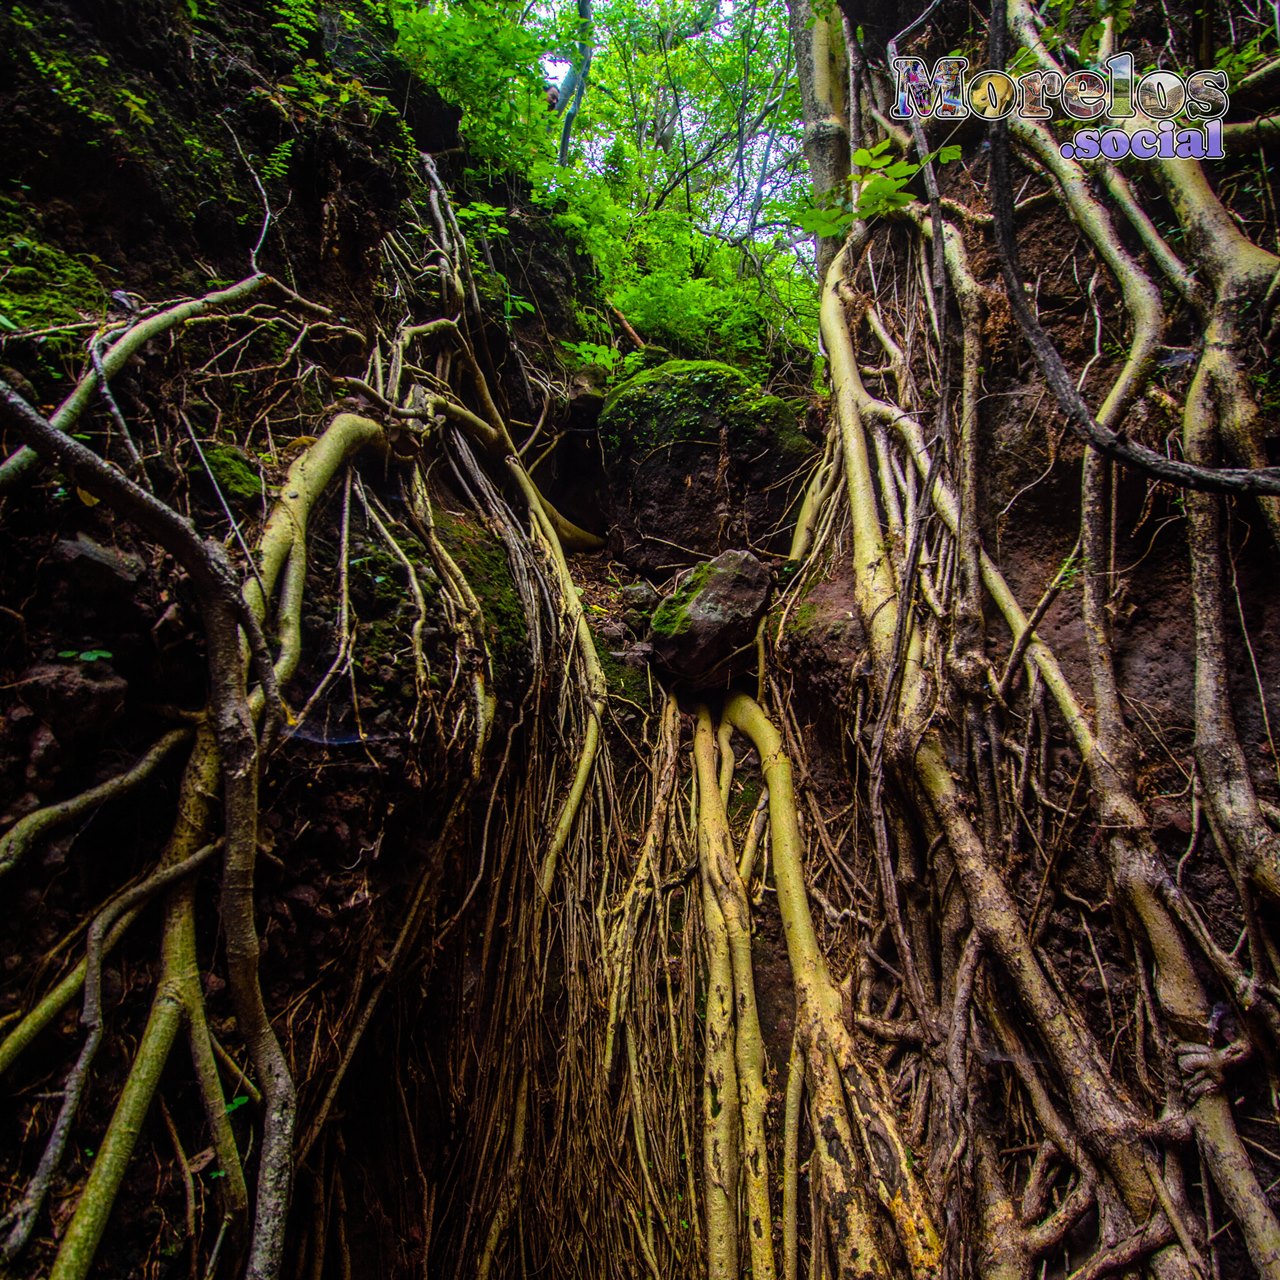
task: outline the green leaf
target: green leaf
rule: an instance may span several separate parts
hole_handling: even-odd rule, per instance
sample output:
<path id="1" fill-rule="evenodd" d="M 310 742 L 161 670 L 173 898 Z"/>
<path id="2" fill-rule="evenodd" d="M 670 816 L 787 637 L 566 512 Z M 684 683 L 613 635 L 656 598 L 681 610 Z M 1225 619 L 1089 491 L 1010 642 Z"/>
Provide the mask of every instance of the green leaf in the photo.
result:
<path id="1" fill-rule="evenodd" d="M 893 179 L 906 179 L 915 175 L 919 169 L 919 165 L 902 160 L 892 164 L 883 171 L 886 176 Z"/>
<path id="2" fill-rule="evenodd" d="M 910 202 L 911 196 L 900 189 L 900 183 L 882 174 L 877 174 L 866 182 L 862 188 L 857 207 L 858 215 L 865 218 L 879 215 L 904 206 Z"/>
<path id="3" fill-rule="evenodd" d="M 803 231 L 822 237 L 833 237 L 843 234 L 853 222 L 853 215 L 841 209 L 812 207 L 800 210 L 797 216 L 797 223 Z"/>
<path id="4" fill-rule="evenodd" d="M 225 1105 L 225 1113 L 231 1114 L 248 1103 L 249 1099 L 247 1095 L 238 1095 Z"/>

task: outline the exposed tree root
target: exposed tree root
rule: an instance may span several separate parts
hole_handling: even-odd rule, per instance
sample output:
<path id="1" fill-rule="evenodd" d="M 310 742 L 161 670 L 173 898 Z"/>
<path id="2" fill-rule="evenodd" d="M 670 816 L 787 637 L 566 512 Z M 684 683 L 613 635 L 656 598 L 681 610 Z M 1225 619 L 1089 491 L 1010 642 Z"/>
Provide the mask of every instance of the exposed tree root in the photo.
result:
<path id="1" fill-rule="evenodd" d="M 31 1173 L 4 1220 L 8 1262 L 38 1237 L 104 1040 L 103 963 L 155 895 L 164 910 L 146 981 L 151 1007 L 51 1267 L 57 1280 L 89 1276 L 182 1031 L 218 1184 L 216 1231 L 199 1226 L 188 1109 L 164 1110 L 193 1268 L 275 1280 L 298 1238 L 297 1274 L 353 1274 L 352 1105 L 367 1055 L 394 1107 L 394 1173 L 411 1201 L 422 1270 L 462 1276 L 985 1278 L 1254 1275 L 1280 1278 L 1271 1080 L 1280 1043 L 1280 952 L 1271 933 L 1280 880 L 1276 810 L 1243 737 L 1227 569 L 1238 549 L 1230 521 L 1257 522 L 1280 544 L 1280 483 L 1267 462 L 1252 323 L 1274 286 L 1277 258 L 1248 238 L 1195 161 L 1160 161 L 1151 178 L 1063 159 L 1053 127 L 1024 120 L 993 136 L 993 211 L 955 198 L 923 155 L 927 197 L 819 246 L 831 420 L 790 543 L 796 573 L 759 636 L 753 687 L 674 693 L 620 716 L 567 556 L 602 544 L 563 515 L 533 481 L 552 396 L 522 438 L 450 199 L 429 159 L 421 243 L 389 237 L 382 264 L 404 308 L 368 339 L 364 374 L 331 379 L 364 403 L 333 406 L 294 451 L 255 541 L 232 515 L 240 562 L 149 489 L 148 459 L 133 449 L 121 468 L 69 435 L 99 390 L 159 334 L 242 321 L 251 296 L 301 340 L 314 308 L 262 275 L 94 337 L 93 370 L 49 419 L 0 382 L 0 419 L 26 445 L 0 471 L 9 492 L 43 460 L 110 507 L 188 575 L 204 624 L 208 703 L 116 777 L 27 814 L 0 839 L 0 874 L 31 875 L 36 842 L 121 795 L 144 796 L 160 764 L 183 746 L 190 752 L 157 870 L 117 892 L 87 925 L 83 956 L 32 999 L 0 1044 L 0 1073 L 13 1068 L 83 992 L 83 1039 Z M 435 856 L 405 870 L 340 983 L 274 1009 L 260 973 L 268 931 L 257 882 L 274 771 L 346 681 L 352 746 L 365 750 L 400 727 L 438 808 L 426 836 Z M 1084 444 L 1050 449 L 1047 473 L 1079 467 L 1079 522 L 1032 577 L 1040 602 L 1021 601 L 983 508 L 998 364 L 1006 388 L 1029 351 L 1058 414 Z M 1129 693 L 1120 654 L 1127 573 L 1117 564 L 1135 475 L 1150 508 L 1185 530 L 1195 651 L 1194 742 L 1165 734 Z M 855 147 L 886 133 L 907 152 L 938 141 L 889 125 L 883 76 L 859 44 L 855 5 L 827 13 L 795 5 L 808 151 L 818 193 L 840 191 Z M 400 724 L 367 726 L 355 672 L 363 636 L 350 580 L 357 535 L 384 560 L 408 620 L 389 650 L 406 683 Z M 1018 221 L 1046 211 L 1081 242 L 1083 346 L 1060 349 L 1064 324 L 1036 302 L 1041 264 Z M 824 581 L 840 597 L 860 649 L 815 707 L 786 668 Z M 228 1117 L 233 1060 L 214 1038 L 203 974 L 225 973 L 254 1135 L 249 1148 Z M 521 634 L 495 634 L 493 582 L 483 584 L 444 495 L 504 559 Z M 997 14 L 995 56 L 1006 24 L 1043 68 L 1061 70 L 1031 7 L 1014 0 Z M 1155 826 L 1168 773 L 1192 817 L 1180 851 Z M 425 1052 L 417 1021 L 435 982 L 454 1021 Z M 1189 386 L 1159 355 L 1201 327 Z M 201 933 L 215 845 L 221 952 Z M 330 651 L 313 652 L 317 597 L 339 616 Z M 1182 452 L 1145 426 L 1151 405 L 1177 422 Z M 794 1021 L 778 1027 L 779 970 L 789 975 Z M 1003 291 L 974 265 L 1001 259 Z M 319 580 L 336 545 L 336 592 Z"/>

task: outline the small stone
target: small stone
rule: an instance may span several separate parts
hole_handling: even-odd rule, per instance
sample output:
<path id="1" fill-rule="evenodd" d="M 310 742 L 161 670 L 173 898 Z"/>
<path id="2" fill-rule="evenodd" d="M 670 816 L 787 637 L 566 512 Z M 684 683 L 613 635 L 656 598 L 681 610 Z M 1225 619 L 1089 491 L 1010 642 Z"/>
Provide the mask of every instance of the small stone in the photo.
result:
<path id="1" fill-rule="evenodd" d="M 627 645 L 620 651 L 614 655 L 627 666 L 638 669 L 643 669 L 652 660 L 654 653 L 653 646 L 644 640 Z"/>
<path id="2" fill-rule="evenodd" d="M 623 587 L 620 592 L 621 600 L 628 610 L 642 611 L 647 614 L 651 614 L 658 604 L 661 598 L 655 587 L 646 580 L 641 579 Z"/>
<path id="3" fill-rule="evenodd" d="M 603 618 L 594 627 L 595 634 L 602 642 L 612 645 L 624 643 L 626 636 L 626 628 L 621 621 L 610 618 Z"/>

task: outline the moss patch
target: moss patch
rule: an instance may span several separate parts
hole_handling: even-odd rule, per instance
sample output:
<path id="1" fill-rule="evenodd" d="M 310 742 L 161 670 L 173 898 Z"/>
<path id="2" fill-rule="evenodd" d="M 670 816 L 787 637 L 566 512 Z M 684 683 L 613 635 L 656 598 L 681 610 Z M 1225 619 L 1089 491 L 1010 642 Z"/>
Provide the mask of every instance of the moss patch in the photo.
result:
<path id="1" fill-rule="evenodd" d="M 601 642 L 599 638 L 593 636 L 596 652 L 610 693 L 647 709 L 651 707 L 651 692 L 649 679 L 645 671 L 618 660 Z"/>
<path id="2" fill-rule="evenodd" d="M 799 429 L 794 408 L 780 397 L 765 394 L 738 369 L 715 361 L 671 360 L 644 370 L 618 385 L 607 398 L 601 418 L 601 439 L 606 450 L 616 456 L 678 440 L 717 441 L 723 428 L 731 444 L 768 439 L 786 453 L 805 457 L 814 447 Z"/>
<path id="3" fill-rule="evenodd" d="M 656 636 L 673 637 L 684 634 L 690 628 L 689 606 L 701 591 L 712 571 L 711 563 L 705 563 L 696 567 L 673 594 L 663 600 L 653 614 L 650 623 L 651 632 Z"/>
<path id="4" fill-rule="evenodd" d="M 244 506 L 261 501 L 264 486 L 261 476 L 241 451 L 233 446 L 220 444 L 205 447 L 203 453 L 212 474 L 224 496 L 230 501 Z M 192 469 L 200 467 L 197 460 Z"/>
<path id="5" fill-rule="evenodd" d="M 727 813 L 730 820 L 735 823 L 753 812 L 760 798 L 762 788 L 759 778 L 739 775 L 735 780 L 730 794 Z"/>
<path id="6" fill-rule="evenodd" d="M 484 617 L 495 676 L 499 684 L 508 685 L 525 669 L 529 646 L 527 624 L 522 601 L 514 581 L 503 543 L 475 518 L 452 512 L 433 504 L 432 513 L 440 541 L 455 559 L 479 601 Z"/>
<path id="7" fill-rule="evenodd" d="M 105 293 L 93 271 L 84 261 L 66 253 L 46 241 L 38 231 L 35 219 L 15 201 L 0 199 L 0 330 L 38 329 L 100 316 L 104 310 Z"/>
<path id="8" fill-rule="evenodd" d="M 806 600 L 798 605 L 792 613 L 789 620 L 789 628 L 792 632 L 801 633 L 812 630 L 817 620 L 817 606 L 811 601 Z"/>

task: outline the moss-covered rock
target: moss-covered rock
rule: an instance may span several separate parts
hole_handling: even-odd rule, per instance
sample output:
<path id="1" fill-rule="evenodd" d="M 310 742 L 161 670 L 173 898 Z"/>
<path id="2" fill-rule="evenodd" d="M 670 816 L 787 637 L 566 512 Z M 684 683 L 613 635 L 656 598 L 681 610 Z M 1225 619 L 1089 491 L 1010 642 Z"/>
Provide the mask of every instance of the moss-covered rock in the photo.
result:
<path id="1" fill-rule="evenodd" d="M 751 644 L 771 591 L 771 577 L 765 566 L 749 551 L 731 550 L 693 569 L 676 589 L 661 602 L 651 618 L 649 640 L 654 659 L 665 672 L 682 685 L 694 688 L 717 687 L 752 664 Z"/>
<path id="2" fill-rule="evenodd" d="M 650 618 L 650 630 L 653 636 L 665 639 L 672 639 L 686 634 L 692 624 L 690 608 L 700 595 L 712 570 L 711 564 L 707 563 L 695 567 L 672 594 L 663 599 Z"/>
<path id="3" fill-rule="evenodd" d="M 642 371 L 618 385 L 608 396 L 600 420 L 600 439 L 609 483 L 614 553 L 641 572 L 656 573 L 714 555 L 732 545 L 783 543 L 787 511 L 799 487 L 800 464 L 814 450 L 791 403 L 765 392 L 738 369 L 716 361 L 670 360 Z"/>
<path id="4" fill-rule="evenodd" d="M 647 368 L 618 385 L 607 397 L 601 419 L 601 434 L 606 453 L 623 454 L 639 447 L 650 446 L 677 439 L 718 439 L 718 426 L 739 397 L 751 388 L 747 377 L 729 365 L 711 361 L 671 360 L 652 368 Z"/>

